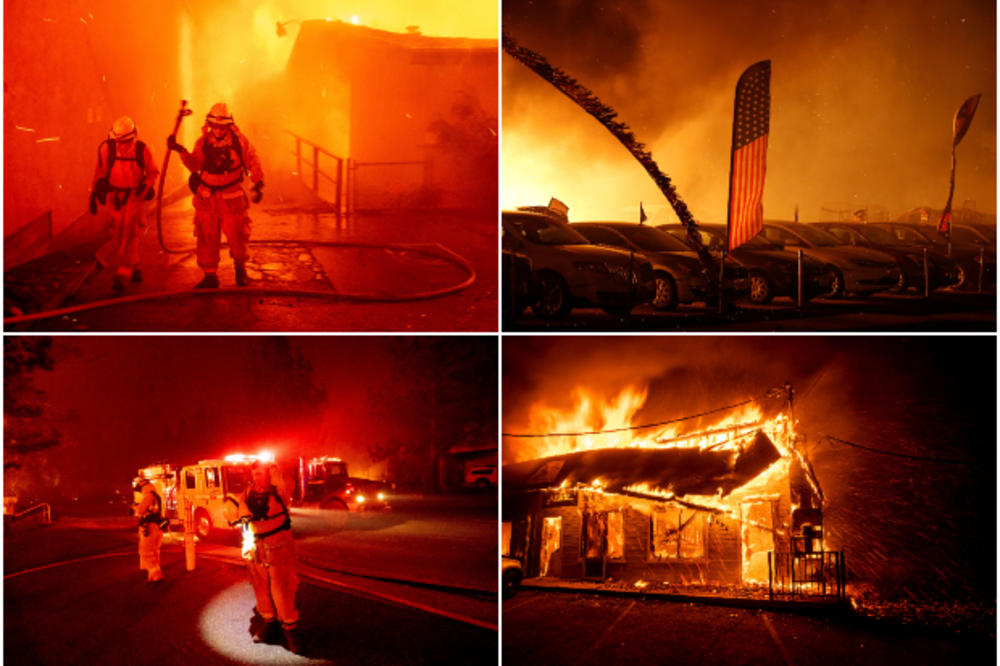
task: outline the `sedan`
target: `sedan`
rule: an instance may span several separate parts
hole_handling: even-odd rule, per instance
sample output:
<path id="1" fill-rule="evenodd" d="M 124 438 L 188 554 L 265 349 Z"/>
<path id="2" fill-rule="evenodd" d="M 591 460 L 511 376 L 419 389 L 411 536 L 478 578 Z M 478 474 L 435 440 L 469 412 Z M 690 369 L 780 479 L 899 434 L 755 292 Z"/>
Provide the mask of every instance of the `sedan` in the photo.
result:
<path id="1" fill-rule="evenodd" d="M 904 242 L 886 230 L 871 224 L 856 222 L 817 222 L 812 224 L 832 234 L 845 244 L 855 246 L 872 248 L 890 255 L 894 258 L 901 269 L 899 287 L 901 291 L 912 287 L 922 290 L 924 283 L 924 247 Z M 958 264 L 939 252 L 931 250 L 927 252 L 927 277 L 930 290 L 958 285 L 964 280 L 964 272 Z"/>
<path id="2" fill-rule="evenodd" d="M 964 274 L 964 280 L 953 288 L 973 290 L 977 288 L 981 273 L 984 286 L 996 285 L 996 253 L 990 248 L 974 243 L 967 243 L 953 237 L 949 253 L 948 241 L 944 236 L 938 233 L 935 225 L 893 222 L 883 223 L 870 223 L 874 227 L 885 229 L 900 241 L 943 253 L 960 265 Z"/>
<path id="3" fill-rule="evenodd" d="M 503 211 L 502 216 L 502 249 L 529 257 L 533 266 L 538 297 L 532 308 L 537 316 L 548 319 L 566 316 L 574 306 L 597 306 L 612 314 L 626 314 L 636 305 L 649 301 L 654 295 L 653 265 L 643 255 L 594 245 L 557 214 L 526 211 Z"/>
<path id="4" fill-rule="evenodd" d="M 671 236 L 657 229 L 632 223 L 618 222 L 581 222 L 570 225 L 595 244 L 641 253 L 652 262 L 654 271 L 655 291 L 651 304 L 655 309 L 668 310 L 676 308 L 679 303 L 708 300 L 711 283 L 704 265 L 691 249 Z"/>
<path id="5" fill-rule="evenodd" d="M 730 257 L 746 269 L 750 302 L 757 304 L 767 304 L 776 296 L 786 296 L 796 299 L 798 295 L 798 257 L 769 242 L 759 235 L 729 253 Z M 809 257 L 803 257 L 804 300 L 830 292 L 832 277 L 822 262 Z M 698 231 L 702 242 L 714 253 L 720 253 L 726 244 L 725 226 L 720 224 L 698 224 Z M 659 226 L 686 243 L 686 230 L 680 223 Z"/>
<path id="6" fill-rule="evenodd" d="M 805 255 L 823 262 L 832 276 L 832 283 L 828 297 L 836 298 L 845 293 L 865 295 L 898 286 L 900 269 L 890 255 L 872 249 L 843 245 L 840 240 L 828 233 L 811 225 L 793 222 L 765 222 L 761 233 L 765 239 L 788 250 L 802 249 Z"/>

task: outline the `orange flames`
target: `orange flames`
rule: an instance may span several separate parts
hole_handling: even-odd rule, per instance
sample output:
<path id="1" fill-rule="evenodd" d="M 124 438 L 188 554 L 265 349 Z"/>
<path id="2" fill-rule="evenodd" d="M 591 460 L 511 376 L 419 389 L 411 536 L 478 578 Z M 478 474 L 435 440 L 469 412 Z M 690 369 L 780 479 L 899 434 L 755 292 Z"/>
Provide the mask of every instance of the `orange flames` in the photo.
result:
<path id="1" fill-rule="evenodd" d="M 682 421 L 653 427 L 634 429 L 633 418 L 646 401 L 649 389 L 629 386 L 608 401 L 579 388 L 575 390 L 576 404 L 571 410 L 562 411 L 543 404 L 535 404 L 529 412 L 529 431 L 537 433 L 557 433 L 543 437 L 518 441 L 516 449 L 508 450 L 512 462 L 516 462 L 596 449 L 617 448 L 694 448 L 704 450 L 738 450 L 744 440 L 762 428 L 784 458 L 792 454 L 792 424 L 784 413 L 764 422 L 761 407 L 752 402 L 727 412 L 710 425 L 689 433 L 691 421 Z"/>

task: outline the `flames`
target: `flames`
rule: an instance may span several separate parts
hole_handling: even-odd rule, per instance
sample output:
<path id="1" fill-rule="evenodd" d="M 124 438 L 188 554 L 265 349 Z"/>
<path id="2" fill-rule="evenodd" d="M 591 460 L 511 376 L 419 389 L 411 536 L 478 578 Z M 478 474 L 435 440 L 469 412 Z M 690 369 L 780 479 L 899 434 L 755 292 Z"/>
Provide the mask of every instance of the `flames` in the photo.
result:
<path id="1" fill-rule="evenodd" d="M 591 450 L 611 448 L 668 448 L 736 451 L 760 429 L 772 440 L 783 458 L 794 454 L 792 424 L 784 413 L 765 421 L 760 405 L 751 402 L 717 416 L 714 421 L 691 433 L 691 421 L 681 421 L 653 427 L 633 429 L 642 424 L 634 421 L 634 416 L 645 403 L 649 388 L 628 386 L 612 399 L 604 399 L 581 388 L 575 389 L 575 407 L 564 411 L 537 402 L 529 411 L 529 431 L 533 433 L 555 433 L 547 436 L 521 440 L 507 450 L 511 463 Z"/>

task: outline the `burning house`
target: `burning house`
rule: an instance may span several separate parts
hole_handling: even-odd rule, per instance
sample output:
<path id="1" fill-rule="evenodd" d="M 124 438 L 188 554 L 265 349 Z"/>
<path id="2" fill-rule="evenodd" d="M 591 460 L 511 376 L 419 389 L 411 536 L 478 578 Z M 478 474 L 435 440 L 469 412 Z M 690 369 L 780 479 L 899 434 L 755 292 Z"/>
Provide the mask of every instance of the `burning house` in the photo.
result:
<path id="1" fill-rule="evenodd" d="M 822 518 L 823 495 L 810 465 L 802 455 L 792 416 L 790 387 L 783 407 L 765 418 L 765 403 L 754 403 L 714 426 L 691 433 L 662 428 L 650 436 L 633 427 L 618 429 L 615 446 L 573 446 L 571 451 L 510 463 L 503 467 L 503 552 L 522 561 L 526 576 L 625 581 L 643 586 L 643 582 L 714 585 L 771 584 L 772 589 L 802 589 L 802 582 L 843 581 L 840 553 L 824 553 Z M 841 583 L 828 592 L 826 582 L 822 594 L 840 594 Z M 568 439 L 588 437 L 597 433 L 577 433 Z"/>

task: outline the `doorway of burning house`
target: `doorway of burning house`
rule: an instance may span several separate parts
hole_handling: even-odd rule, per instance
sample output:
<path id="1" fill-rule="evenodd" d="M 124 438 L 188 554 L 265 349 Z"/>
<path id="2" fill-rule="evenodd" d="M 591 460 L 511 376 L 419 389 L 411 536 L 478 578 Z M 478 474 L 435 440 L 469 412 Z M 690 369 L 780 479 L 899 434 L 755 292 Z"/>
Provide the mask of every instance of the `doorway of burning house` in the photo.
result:
<path id="1" fill-rule="evenodd" d="M 562 542 L 562 516 L 543 518 L 542 532 L 539 555 L 539 576 L 552 576 L 557 577 L 561 576 Z"/>
<path id="2" fill-rule="evenodd" d="M 583 513 L 583 527 L 581 543 L 585 579 L 603 580 L 606 576 L 607 554 L 608 512 L 604 511 L 588 511 Z"/>
<path id="3" fill-rule="evenodd" d="M 768 554 L 775 550 L 774 527 L 774 502 L 766 500 L 745 502 L 740 505 L 741 518 L 742 564 L 742 583 L 763 583 L 769 581 L 769 571 Z"/>

